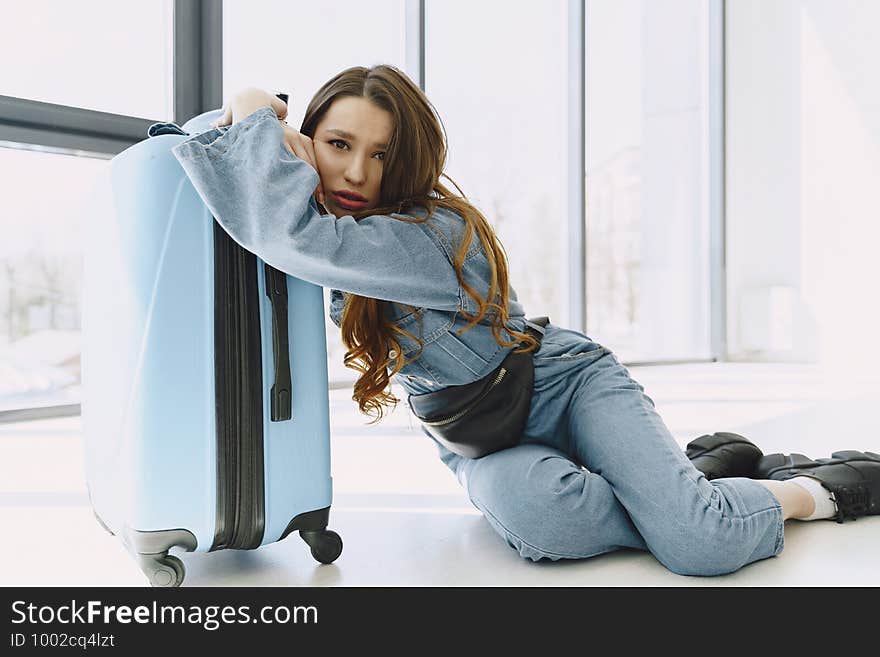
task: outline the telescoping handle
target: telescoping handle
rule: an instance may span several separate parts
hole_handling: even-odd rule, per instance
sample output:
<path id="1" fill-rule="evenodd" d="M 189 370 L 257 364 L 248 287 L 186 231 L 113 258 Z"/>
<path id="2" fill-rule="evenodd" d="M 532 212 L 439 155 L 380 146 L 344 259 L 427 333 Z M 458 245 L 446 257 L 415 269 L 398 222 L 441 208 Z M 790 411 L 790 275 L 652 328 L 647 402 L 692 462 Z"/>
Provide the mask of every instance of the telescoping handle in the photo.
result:
<path id="1" fill-rule="evenodd" d="M 273 385 L 271 391 L 271 421 L 282 421 L 292 419 L 292 399 L 288 331 L 288 290 L 286 280 L 286 274 L 264 263 L 265 269 L 265 280 L 266 294 L 270 299 L 272 310 L 272 322 L 274 365 L 275 372 Z"/>

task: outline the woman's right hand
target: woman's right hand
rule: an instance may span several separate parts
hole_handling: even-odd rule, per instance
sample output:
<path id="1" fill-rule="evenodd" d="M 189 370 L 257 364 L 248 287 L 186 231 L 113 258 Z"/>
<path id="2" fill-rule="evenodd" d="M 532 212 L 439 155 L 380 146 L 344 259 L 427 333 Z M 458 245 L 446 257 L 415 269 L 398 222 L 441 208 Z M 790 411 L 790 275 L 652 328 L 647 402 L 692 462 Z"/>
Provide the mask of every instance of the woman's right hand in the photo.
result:
<path id="1" fill-rule="evenodd" d="M 210 124 L 213 128 L 228 126 L 240 122 L 255 111 L 264 107 L 271 107 L 275 112 L 278 118 L 283 121 L 287 117 L 288 109 L 287 104 L 279 98 L 259 88 L 250 87 L 242 90 L 233 95 L 231 99 L 223 108 L 223 115 L 216 121 Z"/>

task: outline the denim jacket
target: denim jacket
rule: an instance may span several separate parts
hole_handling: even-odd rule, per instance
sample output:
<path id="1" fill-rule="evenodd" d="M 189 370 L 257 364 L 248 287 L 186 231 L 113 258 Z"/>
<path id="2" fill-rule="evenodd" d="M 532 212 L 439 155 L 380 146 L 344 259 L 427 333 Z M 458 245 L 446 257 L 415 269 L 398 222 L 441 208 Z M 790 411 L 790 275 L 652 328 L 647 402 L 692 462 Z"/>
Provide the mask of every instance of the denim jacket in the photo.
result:
<path id="1" fill-rule="evenodd" d="M 388 319 L 423 341 L 423 353 L 399 372 L 396 379 L 410 395 L 471 382 L 494 370 L 514 347 L 501 347 L 493 336 L 490 324 L 481 322 L 462 334 L 457 332 L 469 322 L 460 312 L 475 313 L 477 305 L 459 283 L 452 262 L 466 225 L 458 214 L 440 207 L 426 223 L 411 223 L 393 218 L 400 215 L 372 215 L 356 221 L 352 216 L 322 215 L 313 197 L 320 176 L 310 165 L 293 154 L 282 142 L 283 130 L 273 110 L 265 106 L 229 128 L 210 129 L 176 145 L 172 151 L 215 219 L 236 242 L 275 268 L 308 282 L 331 288 L 330 319 L 339 327 L 346 292 L 396 303 L 385 304 Z M 463 266 L 463 277 L 485 299 L 491 270 L 479 239 L 474 236 Z M 524 311 L 511 286 L 508 327 L 522 332 L 525 325 Z M 416 341 L 395 333 L 406 359 L 412 359 L 419 345 Z M 415 208 L 412 215 L 426 217 L 425 208 Z M 501 332 L 506 341 L 513 337 L 505 331 Z"/>

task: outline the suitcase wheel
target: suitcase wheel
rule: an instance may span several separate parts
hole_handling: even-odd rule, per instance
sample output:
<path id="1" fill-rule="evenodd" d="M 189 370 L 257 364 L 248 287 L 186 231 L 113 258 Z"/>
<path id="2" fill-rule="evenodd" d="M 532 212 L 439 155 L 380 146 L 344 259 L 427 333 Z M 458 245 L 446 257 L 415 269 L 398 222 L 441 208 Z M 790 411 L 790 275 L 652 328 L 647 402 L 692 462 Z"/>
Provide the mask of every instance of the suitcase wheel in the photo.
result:
<path id="1" fill-rule="evenodd" d="M 138 555 L 141 568 L 148 579 L 152 587 L 179 587 L 183 582 L 185 575 L 185 569 L 181 560 L 177 556 L 165 554 L 144 554 Z"/>
<path id="2" fill-rule="evenodd" d="M 342 551 L 343 545 L 341 537 L 334 531 L 325 529 L 316 531 L 306 530 L 299 530 L 300 537 L 310 546 L 312 556 L 318 561 L 325 564 L 331 563 L 337 559 Z"/>

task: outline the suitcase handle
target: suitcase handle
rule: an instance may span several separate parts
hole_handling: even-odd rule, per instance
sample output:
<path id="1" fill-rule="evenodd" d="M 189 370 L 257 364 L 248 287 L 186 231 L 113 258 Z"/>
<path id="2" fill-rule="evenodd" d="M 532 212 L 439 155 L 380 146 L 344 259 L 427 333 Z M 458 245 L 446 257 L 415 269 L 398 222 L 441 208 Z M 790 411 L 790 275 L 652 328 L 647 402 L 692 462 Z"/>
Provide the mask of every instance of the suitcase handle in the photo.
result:
<path id="1" fill-rule="evenodd" d="M 291 419 L 292 413 L 291 377 L 289 355 L 288 324 L 288 292 L 286 278 L 286 274 L 273 268 L 268 264 L 264 263 L 265 271 L 266 294 L 270 299 L 272 308 L 273 346 L 275 377 L 271 392 L 271 422 L 282 421 Z"/>

